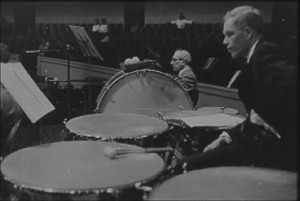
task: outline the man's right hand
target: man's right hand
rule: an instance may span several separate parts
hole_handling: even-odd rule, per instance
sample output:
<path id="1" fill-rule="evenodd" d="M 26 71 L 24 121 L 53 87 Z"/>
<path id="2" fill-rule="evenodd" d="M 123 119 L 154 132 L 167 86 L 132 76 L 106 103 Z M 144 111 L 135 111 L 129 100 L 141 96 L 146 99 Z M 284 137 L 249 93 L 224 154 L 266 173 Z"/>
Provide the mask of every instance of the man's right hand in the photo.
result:
<path id="1" fill-rule="evenodd" d="M 223 145 L 228 144 L 232 142 L 232 140 L 227 132 L 222 132 L 222 134 L 215 140 L 204 148 L 203 152 L 207 152 L 208 151 L 216 148 Z"/>

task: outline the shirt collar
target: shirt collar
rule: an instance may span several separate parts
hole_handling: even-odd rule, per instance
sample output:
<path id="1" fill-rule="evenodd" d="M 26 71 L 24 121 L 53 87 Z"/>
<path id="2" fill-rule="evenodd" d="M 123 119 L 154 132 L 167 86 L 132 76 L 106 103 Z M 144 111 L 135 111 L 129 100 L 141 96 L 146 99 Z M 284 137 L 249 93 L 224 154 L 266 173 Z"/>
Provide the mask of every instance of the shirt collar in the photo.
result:
<path id="1" fill-rule="evenodd" d="M 185 71 L 189 69 L 189 66 L 185 65 L 183 69 L 178 73 L 178 75 L 183 73 Z"/>
<path id="2" fill-rule="evenodd" d="M 248 54 L 246 63 L 248 64 L 249 63 L 252 56 L 254 52 L 256 46 L 259 41 L 258 39 L 252 46 L 250 49 L 249 53 Z"/>

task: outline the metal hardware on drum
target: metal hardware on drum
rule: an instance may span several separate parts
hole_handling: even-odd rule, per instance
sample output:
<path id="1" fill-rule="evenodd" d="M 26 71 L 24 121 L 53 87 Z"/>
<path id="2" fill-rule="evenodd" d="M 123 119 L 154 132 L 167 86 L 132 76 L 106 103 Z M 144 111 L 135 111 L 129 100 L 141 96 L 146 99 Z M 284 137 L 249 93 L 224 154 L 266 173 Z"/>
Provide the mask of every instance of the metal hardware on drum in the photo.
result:
<path id="1" fill-rule="evenodd" d="M 109 86 L 111 85 L 105 84 L 104 88 L 105 90 L 109 90 L 111 88 Z"/>
<path id="2" fill-rule="evenodd" d="M 164 120 L 163 117 L 163 115 L 164 113 L 160 111 L 157 111 L 157 114 L 160 119 Z"/>
<path id="3" fill-rule="evenodd" d="M 136 182 L 135 187 L 137 190 L 141 190 L 143 193 L 143 197 L 142 195 L 143 200 L 147 200 L 150 193 L 152 192 L 153 188 L 149 186 L 145 186 L 141 184 L 143 183 L 137 183 Z"/>
<path id="4" fill-rule="evenodd" d="M 148 70 L 143 69 L 145 70 L 140 70 L 136 71 L 136 75 L 138 76 L 141 75 L 145 75 L 147 71 Z"/>
<path id="5" fill-rule="evenodd" d="M 185 163 L 183 163 L 182 168 L 183 169 L 183 173 L 187 173 L 188 171 L 188 165 L 185 161 Z"/>
<path id="6" fill-rule="evenodd" d="M 132 149 L 119 149 L 108 146 L 106 147 L 105 147 L 103 151 L 106 157 L 107 156 L 109 158 L 116 158 L 116 156 L 121 155 L 127 154 L 140 153 L 153 153 L 166 152 L 170 152 L 175 151 L 172 148 L 168 147 L 154 148 Z"/>
<path id="7" fill-rule="evenodd" d="M 192 137 L 192 132 L 190 127 L 183 122 L 185 121 L 173 119 L 175 120 L 166 120 L 170 127 L 168 138 L 168 140 L 172 147 L 176 150 L 175 155 L 177 155 L 179 159 L 183 157 L 183 155 L 189 155 L 194 152 L 193 147 L 194 143 Z"/>

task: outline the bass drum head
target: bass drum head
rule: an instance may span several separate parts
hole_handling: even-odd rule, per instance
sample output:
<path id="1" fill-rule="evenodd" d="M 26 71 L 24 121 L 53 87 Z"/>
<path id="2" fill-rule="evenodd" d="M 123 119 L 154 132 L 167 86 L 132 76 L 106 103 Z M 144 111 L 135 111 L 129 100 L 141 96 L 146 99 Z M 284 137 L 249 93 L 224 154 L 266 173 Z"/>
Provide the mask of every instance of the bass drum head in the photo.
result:
<path id="1" fill-rule="evenodd" d="M 182 109 L 192 109 L 193 107 L 191 100 L 187 93 L 179 83 L 170 75 L 154 70 L 140 70 L 117 76 L 113 76 L 113 81 L 109 80 L 107 85 L 100 95 L 97 111 L 101 113 L 108 112 L 115 112 L 126 113 L 143 114 L 157 117 L 159 112 L 163 112 L 174 111 Z"/>

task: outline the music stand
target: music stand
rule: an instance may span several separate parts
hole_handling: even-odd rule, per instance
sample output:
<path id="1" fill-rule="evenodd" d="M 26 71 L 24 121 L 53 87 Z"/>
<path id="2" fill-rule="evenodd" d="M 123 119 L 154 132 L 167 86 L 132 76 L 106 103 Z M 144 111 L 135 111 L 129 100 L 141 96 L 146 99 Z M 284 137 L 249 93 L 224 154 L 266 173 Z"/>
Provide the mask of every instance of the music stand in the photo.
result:
<path id="1" fill-rule="evenodd" d="M 84 57 L 88 58 L 88 64 L 91 64 L 91 57 L 99 58 L 100 60 L 104 61 L 103 57 L 102 57 L 98 51 L 90 38 L 84 28 L 85 27 L 70 25 L 69 26 L 74 35 L 78 45 L 83 53 Z M 87 109 L 88 113 L 90 111 L 91 101 L 91 84 L 89 83 L 88 101 L 88 105 Z M 70 83 L 70 77 L 69 72 L 70 74 L 70 70 L 68 67 L 68 86 Z M 89 71 L 89 77 L 91 77 L 91 71 Z"/>
<path id="2" fill-rule="evenodd" d="M 155 60 L 162 65 L 163 68 L 161 70 L 171 74 L 174 74 L 174 72 L 172 68 L 169 63 L 162 59 L 159 54 L 156 53 L 153 49 L 148 46 L 146 46 L 147 49 L 151 56 L 154 57 Z"/>

